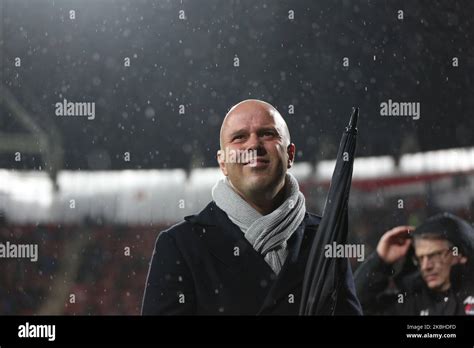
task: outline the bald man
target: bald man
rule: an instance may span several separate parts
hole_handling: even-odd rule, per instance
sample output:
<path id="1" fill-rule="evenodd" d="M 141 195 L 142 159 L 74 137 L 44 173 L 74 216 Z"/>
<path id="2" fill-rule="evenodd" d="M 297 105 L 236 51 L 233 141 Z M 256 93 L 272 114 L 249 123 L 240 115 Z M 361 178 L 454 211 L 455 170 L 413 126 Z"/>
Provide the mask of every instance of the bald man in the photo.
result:
<path id="1" fill-rule="evenodd" d="M 304 272 L 312 241 L 320 221 L 319 216 L 306 212 L 305 199 L 294 176 L 286 171 L 293 165 L 295 154 L 295 145 L 291 143 L 289 130 L 282 116 L 271 104 L 257 100 L 245 100 L 232 107 L 223 120 L 220 135 L 220 149 L 217 153 L 217 161 L 224 176 L 212 189 L 212 200 L 199 214 L 185 217 L 184 221 L 161 233 L 157 240 L 148 275 L 142 309 L 143 315 L 257 315 L 261 314 L 280 315 L 298 315 Z M 335 314 L 352 315 L 361 314 L 361 308 L 355 292 L 351 269 L 347 263 Z"/>

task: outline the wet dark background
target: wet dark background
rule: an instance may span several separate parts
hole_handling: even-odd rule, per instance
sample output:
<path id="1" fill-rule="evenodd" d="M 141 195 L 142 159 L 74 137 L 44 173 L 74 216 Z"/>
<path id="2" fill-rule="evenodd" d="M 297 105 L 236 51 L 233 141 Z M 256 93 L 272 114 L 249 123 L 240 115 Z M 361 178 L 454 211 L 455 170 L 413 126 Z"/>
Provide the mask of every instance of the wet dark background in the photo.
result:
<path id="1" fill-rule="evenodd" d="M 237 1 L 200 0 L 196 1 L 91 1 L 2 0 L 2 79 L 4 85 L 32 115 L 40 128 L 51 135 L 55 130 L 54 146 L 65 150 L 57 166 L 68 169 L 182 168 L 214 166 L 221 120 L 232 105 L 246 98 L 264 99 L 276 106 L 287 121 L 298 150 L 298 160 L 315 162 L 335 156 L 340 135 L 354 104 L 361 108 L 358 156 L 389 155 L 398 156 L 402 153 L 473 145 L 473 117 L 472 78 L 474 74 L 473 22 L 474 4 L 470 1 Z M 56 117 L 54 104 L 65 98 L 69 101 L 88 101 L 96 103 L 96 119 Z M 418 121 L 405 117 L 380 117 L 380 103 L 388 100 L 421 102 L 421 117 Z M 18 169 L 39 168 L 41 161 L 38 154 L 29 154 L 18 164 L 8 152 L 0 155 L 0 167 Z M 0 132 L 25 132 L 25 127 L 2 105 Z M 21 57 L 21 69 L 14 66 L 14 57 Z M 123 152 L 131 152 L 131 161 L 124 161 Z M 124 57 L 130 57 L 131 67 L 124 67 Z M 459 67 L 452 67 L 452 57 L 458 57 Z M 179 10 L 184 10 L 186 20 L 179 20 Z M 179 115 L 179 105 L 185 105 L 185 115 Z M 349 58 L 349 67 L 343 67 L 343 57 Z M 69 10 L 74 10 L 76 19 L 69 19 Z M 239 67 L 234 67 L 234 57 L 239 57 Z M 398 19 L 398 10 L 403 10 L 403 20 Z M 288 19 L 289 11 L 294 11 L 294 20 Z M 289 114 L 289 105 L 294 105 L 294 114 Z"/>
<path id="2" fill-rule="evenodd" d="M 405 153 L 474 146 L 472 82 L 474 74 L 474 1 L 364 1 L 160 0 L 63 0 L 0 0 L 0 169 L 46 172 L 54 179 L 62 169 L 85 170 L 156 169 L 214 167 L 221 120 L 232 105 L 246 98 L 264 99 L 277 107 L 288 123 L 297 151 L 297 161 L 315 164 L 322 160 L 335 158 L 339 140 L 354 105 L 361 108 L 357 153 L 359 157 L 389 155 L 397 160 Z M 4 218 L 0 209 L 0 241 L 39 244 L 40 254 L 38 264 L 22 260 L 3 260 L 0 272 L 0 314 L 138 314 L 149 261 L 157 234 L 171 224 L 167 221 L 149 226 L 126 226 L 94 220 L 66 226 L 57 222 L 13 224 Z M 453 174 L 446 183 L 415 178 L 414 186 L 376 187 L 370 192 L 352 190 L 350 243 L 364 243 L 369 254 L 384 231 L 398 224 L 417 224 L 430 215 L 446 209 L 472 222 L 474 210 L 474 199 L 462 205 L 455 194 L 441 208 L 436 197 L 452 190 L 472 191 L 472 172 Z M 55 116 L 55 103 L 64 101 L 96 103 L 95 120 Z M 380 116 L 380 103 L 388 100 L 421 103 L 421 118 Z M 311 181 L 300 183 L 310 211 L 322 213 L 321 201 L 327 189 Z M 405 209 L 397 209 L 398 198 L 405 201 Z M 124 255 L 124 247 L 132 248 L 131 256 Z M 15 151 L 21 151 L 21 161 L 15 161 Z M 21 67 L 14 67 L 16 57 L 21 58 Z M 342 66 L 344 57 L 349 58 L 349 67 Z M 179 105 L 185 105 L 185 114 L 179 114 Z M 130 58 L 130 67 L 123 66 L 126 57 Z M 137 202 L 146 195 L 143 191 L 137 195 Z M 130 161 L 123 160 L 126 152 L 130 153 Z M 163 197 L 163 204 L 176 204 Z M 70 10 L 75 10 L 75 19 L 70 19 Z M 182 9 L 187 19 L 178 19 Z M 289 19 L 289 11 L 294 11 L 294 20 Z M 454 56 L 460 66 L 452 66 Z M 77 302 L 68 300 L 73 293 Z M 233 66 L 237 56 L 240 66 Z"/>

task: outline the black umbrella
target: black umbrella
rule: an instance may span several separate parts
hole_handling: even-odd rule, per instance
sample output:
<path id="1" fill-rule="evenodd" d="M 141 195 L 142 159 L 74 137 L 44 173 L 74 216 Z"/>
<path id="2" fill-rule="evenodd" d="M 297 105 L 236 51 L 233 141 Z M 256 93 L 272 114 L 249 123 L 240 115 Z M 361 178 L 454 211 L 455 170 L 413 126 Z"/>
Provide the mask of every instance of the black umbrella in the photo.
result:
<path id="1" fill-rule="evenodd" d="M 333 315 L 337 299 L 341 275 L 345 273 L 345 267 L 347 267 L 347 260 L 338 258 L 331 258 L 325 257 L 325 245 L 332 245 L 335 241 L 338 245 L 346 243 L 348 231 L 348 201 L 352 176 L 354 155 L 356 144 L 358 108 L 354 108 L 348 126 L 342 136 L 329 191 L 326 202 L 322 219 L 312 245 L 305 272 L 300 310 L 299 315 Z"/>

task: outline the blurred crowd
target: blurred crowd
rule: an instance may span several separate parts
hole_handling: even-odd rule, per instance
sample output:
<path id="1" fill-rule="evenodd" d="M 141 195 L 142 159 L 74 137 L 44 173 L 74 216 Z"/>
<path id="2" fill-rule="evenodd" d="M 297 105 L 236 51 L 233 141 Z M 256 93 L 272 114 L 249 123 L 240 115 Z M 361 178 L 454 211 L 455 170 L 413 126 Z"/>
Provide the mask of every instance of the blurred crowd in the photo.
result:
<path id="1" fill-rule="evenodd" d="M 0 285 L 0 314 L 6 315 L 51 314 L 84 315 L 132 315 L 140 313 L 142 295 L 150 258 L 152 254 L 155 239 L 160 228 L 97 226 L 93 227 L 48 225 L 30 226 L 11 226 L 5 225 L 0 228 L 0 243 L 31 244 L 38 244 L 38 262 L 32 262 L 26 259 L 1 259 Z M 78 250 L 66 244 L 78 237 L 86 239 L 85 243 L 78 243 Z"/>
<path id="2" fill-rule="evenodd" d="M 168 226 L 117 226 L 94 224 L 87 222 L 79 226 L 44 225 L 32 226 L 13 226 L 3 222 L 0 228 L 0 243 L 38 244 L 38 262 L 22 259 L 0 259 L 1 266 L 0 279 L 0 315 L 41 314 L 96 315 L 136 315 L 140 313 L 142 297 L 149 264 L 157 235 Z M 350 210 L 350 218 L 349 243 L 365 243 L 365 254 L 369 255 L 375 248 L 379 239 L 385 231 L 395 226 L 408 223 L 416 226 L 427 217 L 441 211 L 434 206 L 427 204 L 425 197 L 419 196 L 406 197 L 404 209 L 387 209 L 392 204 L 383 204 L 378 208 L 361 206 Z M 472 208 L 460 209 L 450 212 L 468 221 L 473 222 Z M 352 265 L 354 270 L 360 266 L 360 262 L 353 258 Z"/>

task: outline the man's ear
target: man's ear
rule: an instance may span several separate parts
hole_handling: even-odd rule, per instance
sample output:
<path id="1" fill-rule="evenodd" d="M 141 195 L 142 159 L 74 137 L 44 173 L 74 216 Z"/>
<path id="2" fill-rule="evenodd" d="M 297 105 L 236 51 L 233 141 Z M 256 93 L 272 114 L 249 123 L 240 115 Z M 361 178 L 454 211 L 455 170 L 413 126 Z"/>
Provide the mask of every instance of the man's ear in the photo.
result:
<path id="1" fill-rule="evenodd" d="M 295 143 L 290 143 L 287 148 L 288 160 L 287 168 L 291 168 L 294 162 L 295 158 L 295 154 L 296 148 L 294 144 Z"/>
<path id="2" fill-rule="evenodd" d="M 225 152 L 222 150 L 218 150 L 217 153 L 216 158 L 220 168 L 222 172 L 226 177 L 228 174 L 226 167 L 225 158 Z"/>

